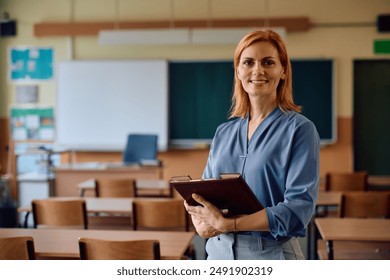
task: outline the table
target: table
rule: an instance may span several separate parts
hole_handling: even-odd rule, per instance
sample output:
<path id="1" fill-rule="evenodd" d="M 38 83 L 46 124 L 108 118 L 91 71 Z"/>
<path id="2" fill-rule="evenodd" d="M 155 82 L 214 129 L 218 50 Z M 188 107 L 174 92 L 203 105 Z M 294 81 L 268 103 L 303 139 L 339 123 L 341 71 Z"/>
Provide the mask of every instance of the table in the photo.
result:
<path id="1" fill-rule="evenodd" d="M 329 260 L 334 259 L 334 242 L 355 242 L 362 243 L 369 245 L 370 243 L 380 247 L 373 250 L 377 253 L 383 253 L 382 257 L 386 258 L 390 258 L 390 219 L 376 219 L 366 218 L 362 219 L 354 218 L 316 218 L 315 223 L 322 238 L 326 241 L 328 258 Z"/>
<path id="2" fill-rule="evenodd" d="M 54 194 L 57 196 L 75 196 L 79 195 L 78 190 L 78 183 L 88 180 L 92 178 L 97 179 L 102 178 L 121 178 L 144 179 L 162 179 L 162 173 L 163 167 L 159 166 L 126 165 L 119 163 L 107 163 L 92 162 L 88 163 L 66 164 L 58 166 L 54 169 L 55 175 L 55 185 Z"/>
<path id="3" fill-rule="evenodd" d="M 32 229 L 10 228 L 0 228 L 0 237 L 31 236 L 34 240 L 35 249 L 37 258 L 42 259 L 48 259 L 52 258 L 59 259 L 79 259 L 78 237 L 82 237 L 97 238 L 111 240 L 126 240 L 149 239 L 160 240 L 161 259 L 181 259 L 186 249 L 190 244 L 195 234 L 191 232 L 153 231 L 134 231 L 112 230 L 84 230 L 62 229 Z"/>
<path id="4" fill-rule="evenodd" d="M 168 181 L 161 179 L 137 179 L 136 182 L 137 195 L 143 197 L 147 196 L 158 197 L 172 197 L 172 190 Z M 78 188 L 80 197 L 84 197 L 86 192 L 95 192 L 96 182 L 94 179 L 89 179 L 78 184 L 77 187 Z"/>
<path id="5" fill-rule="evenodd" d="M 308 231 L 307 254 L 309 259 L 316 259 L 317 251 L 317 242 L 318 236 L 314 222 L 314 218 L 319 216 L 318 211 L 320 207 L 339 207 L 341 204 L 342 192 L 332 191 L 319 191 L 316 206 L 315 213 L 313 218 L 310 222 L 308 226 Z"/>
<path id="6" fill-rule="evenodd" d="M 368 176 L 368 182 L 369 190 L 389 190 L 390 184 L 390 176 Z"/>
<path id="7" fill-rule="evenodd" d="M 328 206 L 340 206 L 341 202 L 342 192 L 334 191 L 319 191 L 318 196 L 316 207 L 323 206 L 327 207 Z"/>

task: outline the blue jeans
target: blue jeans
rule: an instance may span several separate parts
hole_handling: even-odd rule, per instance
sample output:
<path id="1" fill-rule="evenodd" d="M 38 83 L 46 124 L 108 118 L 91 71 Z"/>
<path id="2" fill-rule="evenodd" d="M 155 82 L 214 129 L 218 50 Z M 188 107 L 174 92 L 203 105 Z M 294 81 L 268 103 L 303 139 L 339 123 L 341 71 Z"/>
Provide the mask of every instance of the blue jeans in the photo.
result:
<path id="1" fill-rule="evenodd" d="M 208 239 L 206 246 L 206 251 L 208 255 L 207 259 L 210 260 L 303 260 L 304 257 L 297 238 L 293 238 L 281 241 L 277 241 L 264 239 L 256 235 L 248 235 L 231 233 L 227 233 Z"/>

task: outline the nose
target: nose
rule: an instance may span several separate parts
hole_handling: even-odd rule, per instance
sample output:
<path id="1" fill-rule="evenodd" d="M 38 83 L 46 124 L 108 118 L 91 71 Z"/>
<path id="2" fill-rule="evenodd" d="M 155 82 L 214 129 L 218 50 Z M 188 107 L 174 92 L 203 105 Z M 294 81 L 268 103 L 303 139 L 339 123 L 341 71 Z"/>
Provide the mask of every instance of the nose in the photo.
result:
<path id="1" fill-rule="evenodd" d="M 262 63 L 256 63 L 254 69 L 255 72 L 260 74 L 264 74 L 264 67 L 260 64 Z"/>

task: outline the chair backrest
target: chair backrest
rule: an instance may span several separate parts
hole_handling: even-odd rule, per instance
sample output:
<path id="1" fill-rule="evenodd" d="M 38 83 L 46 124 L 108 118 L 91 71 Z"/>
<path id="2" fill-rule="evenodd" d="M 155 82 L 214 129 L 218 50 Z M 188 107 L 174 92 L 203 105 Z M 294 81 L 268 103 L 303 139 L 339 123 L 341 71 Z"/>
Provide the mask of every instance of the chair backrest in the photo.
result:
<path id="1" fill-rule="evenodd" d="M 326 174 L 326 191 L 366 191 L 368 187 L 368 174 L 364 170 L 359 172 L 341 173 L 331 172 Z"/>
<path id="2" fill-rule="evenodd" d="M 100 179 L 96 180 L 96 197 L 136 197 L 136 183 L 134 179 L 127 179 L 111 178 L 109 179 Z"/>
<path id="3" fill-rule="evenodd" d="M 119 241 L 105 240 L 90 238 L 79 238 L 79 245 L 80 259 L 83 260 L 160 260 L 160 245 L 158 240 L 137 240 Z"/>
<path id="4" fill-rule="evenodd" d="M 125 150 L 123 154 L 123 163 L 139 163 L 143 160 L 153 160 L 157 159 L 157 154 L 158 136 L 151 134 L 129 134 L 128 137 L 126 146 Z"/>
<path id="5" fill-rule="evenodd" d="M 188 214 L 184 207 L 183 200 L 181 199 L 159 199 L 137 199 L 133 201 L 133 209 L 132 213 L 133 217 L 133 229 L 135 230 L 139 229 L 154 230 L 178 230 L 189 231 L 189 219 Z"/>
<path id="6" fill-rule="evenodd" d="M 32 209 L 34 221 L 34 228 L 40 227 L 51 228 L 51 227 L 74 228 L 81 228 L 88 229 L 88 219 L 87 215 L 86 204 L 84 200 L 74 200 L 68 199 L 64 200 L 50 199 L 45 199 L 41 200 L 32 200 Z"/>
<path id="7" fill-rule="evenodd" d="M 340 217 L 361 218 L 390 218 L 390 192 L 378 191 L 354 191 L 352 192 L 346 192 L 342 194 L 342 200 L 340 209 L 339 214 Z"/>
<path id="8" fill-rule="evenodd" d="M 28 236 L 21 236 L 19 237 L 6 237 L 0 238 L 0 260 L 35 260 L 35 255 L 34 242 L 32 237 Z"/>

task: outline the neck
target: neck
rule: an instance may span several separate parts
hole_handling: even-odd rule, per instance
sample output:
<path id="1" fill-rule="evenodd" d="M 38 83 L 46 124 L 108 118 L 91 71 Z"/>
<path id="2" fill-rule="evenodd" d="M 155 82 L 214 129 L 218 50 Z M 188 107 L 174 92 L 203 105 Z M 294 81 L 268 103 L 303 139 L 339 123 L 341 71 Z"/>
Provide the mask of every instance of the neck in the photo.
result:
<path id="1" fill-rule="evenodd" d="M 276 102 L 271 102 L 273 103 L 265 104 L 257 104 L 252 105 L 250 115 L 250 121 L 262 120 L 266 118 L 277 106 Z"/>

